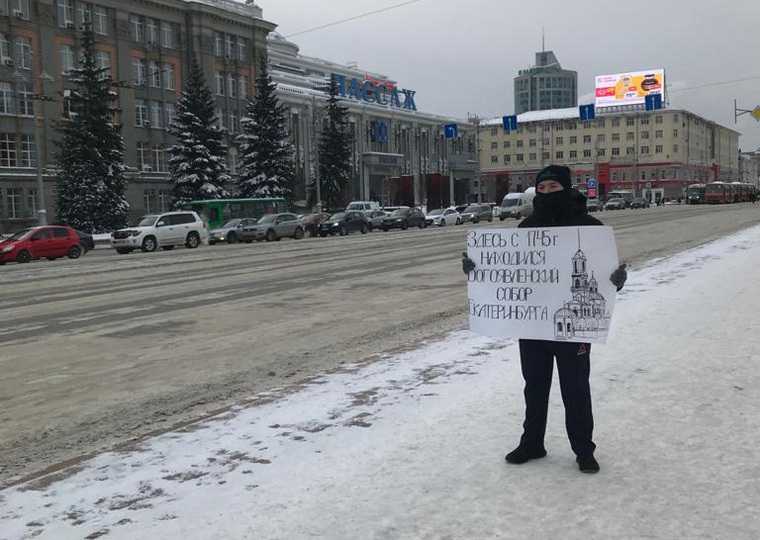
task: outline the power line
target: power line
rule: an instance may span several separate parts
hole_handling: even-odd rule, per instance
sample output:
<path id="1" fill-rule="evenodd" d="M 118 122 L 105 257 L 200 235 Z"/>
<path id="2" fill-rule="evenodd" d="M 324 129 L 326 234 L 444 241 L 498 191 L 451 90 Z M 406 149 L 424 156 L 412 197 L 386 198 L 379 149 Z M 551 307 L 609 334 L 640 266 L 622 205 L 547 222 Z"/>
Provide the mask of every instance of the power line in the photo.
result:
<path id="1" fill-rule="evenodd" d="M 728 85 L 743 82 L 755 80 L 760 80 L 760 75 L 756 76 L 752 76 L 744 78 L 731 80 L 721 81 L 703 84 L 702 85 L 692 86 L 684 88 L 671 90 L 668 91 L 669 94 L 691 91 L 700 89 L 705 88 Z"/>
<path id="2" fill-rule="evenodd" d="M 290 38 L 312 32 L 363 18 L 373 15 L 382 13 L 397 9 L 398 8 L 421 2 L 422 0 L 411 0 L 393 5 L 380 9 L 363 13 L 358 15 L 336 21 L 300 31 L 285 36 L 285 38 Z"/>

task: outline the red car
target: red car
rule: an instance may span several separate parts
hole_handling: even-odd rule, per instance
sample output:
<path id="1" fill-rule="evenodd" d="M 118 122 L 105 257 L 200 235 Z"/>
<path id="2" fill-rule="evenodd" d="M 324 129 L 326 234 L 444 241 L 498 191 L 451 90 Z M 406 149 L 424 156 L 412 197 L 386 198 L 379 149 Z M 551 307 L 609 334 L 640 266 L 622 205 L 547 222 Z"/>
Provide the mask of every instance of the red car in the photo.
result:
<path id="1" fill-rule="evenodd" d="M 43 226 L 24 230 L 17 233 L 7 239 L 0 241 L 0 265 L 13 261 L 21 263 L 26 263 L 36 259 L 45 258 L 52 260 L 66 256 L 72 259 L 78 259 L 85 251 L 81 244 L 81 240 L 77 231 L 67 226 Z"/>

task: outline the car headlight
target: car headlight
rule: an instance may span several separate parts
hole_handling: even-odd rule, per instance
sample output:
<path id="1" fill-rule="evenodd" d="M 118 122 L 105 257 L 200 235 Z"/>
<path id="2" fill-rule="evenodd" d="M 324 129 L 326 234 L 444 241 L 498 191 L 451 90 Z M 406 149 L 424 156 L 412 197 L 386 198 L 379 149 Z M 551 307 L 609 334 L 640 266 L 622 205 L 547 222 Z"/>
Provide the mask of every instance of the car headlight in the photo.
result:
<path id="1" fill-rule="evenodd" d="M 15 247 L 14 245 L 11 245 L 7 246 L 2 249 L 2 253 L 8 253 L 12 251 Z"/>
<path id="2" fill-rule="evenodd" d="M 130 235 L 136 237 L 143 233 L 141 232 L 143 231 L 131 231 Z"/>

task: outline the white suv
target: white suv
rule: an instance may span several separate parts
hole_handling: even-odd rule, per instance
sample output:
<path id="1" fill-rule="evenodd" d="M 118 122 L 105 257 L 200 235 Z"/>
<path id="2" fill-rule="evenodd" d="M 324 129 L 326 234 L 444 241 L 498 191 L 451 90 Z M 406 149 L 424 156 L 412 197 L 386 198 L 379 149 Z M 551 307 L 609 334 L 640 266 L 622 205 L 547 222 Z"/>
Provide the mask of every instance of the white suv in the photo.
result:
<path id="1" fill-rule="evenodd" d="M 175 246 L 184 245 L 189 248 L 196 248 L 202 243 L 208 243 L 208 231 L 203 221 L 194 211 L 178 211 L 144 216 L 136 227 L 116 231 L 111 234 L 111 244 L 119 254 L 125 254 L 137 249 L 147 252 L 155 251 L 159 247 L 165 250 L 172 250 Z"/>

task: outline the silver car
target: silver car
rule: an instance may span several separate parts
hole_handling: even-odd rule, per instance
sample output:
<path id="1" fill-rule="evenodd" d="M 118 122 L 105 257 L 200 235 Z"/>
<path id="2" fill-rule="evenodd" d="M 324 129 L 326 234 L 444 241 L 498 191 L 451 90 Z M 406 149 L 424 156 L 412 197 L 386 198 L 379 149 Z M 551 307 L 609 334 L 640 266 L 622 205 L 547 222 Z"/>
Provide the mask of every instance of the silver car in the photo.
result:
<path id="1" fill-rule="evenodd" d="M 374 211 L 365 212 L 365 216 L 366 216 L 369 223 L 369 230 L 371 231 L 375 229 L 381 229 L 384 218 L 390 214 L 382 210 L 372 210 Z"/>
<path id="2" fill-rule="evenodd" d="M 241 231 L 241 240 L 247 242 L 267 240 L 268 241 L 278 241 L 284 237 L 290 237 L 296 239 L 300 239 L 304 237 L 304 227 L 298 215 L 290 213 L 281 213 L 279 214 L 270 214 L 261 218 L 256 224 L 244 226 Z"/>
<path id="3" fill-rule="evenodd" d="M 240 241 L 241 230 L 246 226 L 255 225 L 256 219 L 242 218 L 228 220 L 222 227 L 210 231 L 209 236 L 209 244 L 213 245 L 219 242 L 225 242 L 229 244 L 233 244 Z"/>

